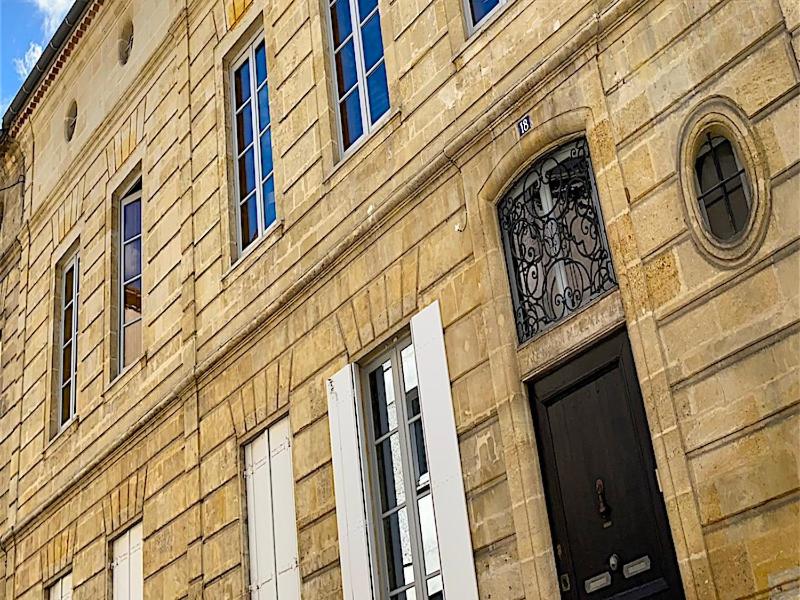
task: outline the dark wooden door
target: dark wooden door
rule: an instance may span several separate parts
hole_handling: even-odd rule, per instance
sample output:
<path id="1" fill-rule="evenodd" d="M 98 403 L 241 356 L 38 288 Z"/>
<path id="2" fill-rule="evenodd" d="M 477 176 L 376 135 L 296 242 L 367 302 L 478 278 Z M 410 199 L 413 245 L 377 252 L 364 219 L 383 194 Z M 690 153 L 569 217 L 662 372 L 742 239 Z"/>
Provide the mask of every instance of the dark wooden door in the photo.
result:
<path id="1" fill-rule="evenodd" d="M 528 385 L 539 446 L 562 598 L 633 600 L 644 598 L 680 599 L 684 598 L 664 504 L 659 488 L 650 436 L 627 335 L 623 331 L 604 341 L 565 365 Z"/>

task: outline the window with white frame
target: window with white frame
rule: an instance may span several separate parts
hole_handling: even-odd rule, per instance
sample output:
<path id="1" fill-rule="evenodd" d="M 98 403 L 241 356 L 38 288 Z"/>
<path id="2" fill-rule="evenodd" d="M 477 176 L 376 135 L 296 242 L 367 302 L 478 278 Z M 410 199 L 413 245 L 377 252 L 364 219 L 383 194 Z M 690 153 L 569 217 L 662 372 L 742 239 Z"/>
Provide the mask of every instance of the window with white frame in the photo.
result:
<path id="1" fill-rule="evenodd" d="M 71 600 L 72 596 L 72 574 L 70 573 L 60 578 L 48 588 L 47 600 Z"/>
<path id="2" fill-rule="evenodd" d="M 57 424 L 59 430 L 68 424 L 76 414 L 76 392 L 78 312 L 79 300 L 79 259 L 77 251 L 62 262 L 60 271 L 59 294 L 60 299 L 58 329 L 58 347 Z"/>
<path id="3" fill-rule="evenodd" d="M 235 172 L 237 237 L 239 250 L 244 251 L 277 220 L 274 183 L 266 51 L 264 36 L 261 32 L 232 65 L 231 79 L 234 116 L 233 121 L 235 156 Z"/>
<path id="4" fill-rule="evenodd" d="M 120 202 L 119 245 L 119 308 L 119 371 L 123 370 L 141 356 L 142 350 L 142 204 L 141 182 L 137 182 L 134 186 Z"/>
<path id="5" fill-rule="evenodd" d="M 333 62 L 341 149 L 345 151 L 366 132 L 370 130 L 389 109 L 388 81 L 385 66 L 380 14 L 377 0 L 329 0 L 330 28 L 330 41 L 333 52 Z"/>
<path id="6" fill-rule="evenodd" d="M 143 600 L 143 548 L 142 523 L 140 522 L 129 529 L 114 541 L 112 545 L 112 580 L 113 600 Z"/>
<path id="7" fill-rule="evenodd" d="M 259 436 L 245 447 L 245 479 L 247 499 L 247 514 L 250 578 L 251 600 L 300 600 L 300 584 L 291 448 L 291 435 L 288 417 L 284 418 Z"/>
<path id="8" fill-rule="evenodd" d="M 505 4 L 509 0 L 465 0 L 465 5 L 468 15 L 469 26 L 470 30 L 474 30 L 492 13 L 501 5 Z"/>
<path id="9" fill-rule="evenodd" d="M 328 380 L 328 403 L 343 589 L 345 600 L 372 598 L 379 600 L 478 600 L 475 569 L 439 305 L 437 301 L 411 318 L 411 339 L 392 346 L 364 368 L 348 364 Z"/>

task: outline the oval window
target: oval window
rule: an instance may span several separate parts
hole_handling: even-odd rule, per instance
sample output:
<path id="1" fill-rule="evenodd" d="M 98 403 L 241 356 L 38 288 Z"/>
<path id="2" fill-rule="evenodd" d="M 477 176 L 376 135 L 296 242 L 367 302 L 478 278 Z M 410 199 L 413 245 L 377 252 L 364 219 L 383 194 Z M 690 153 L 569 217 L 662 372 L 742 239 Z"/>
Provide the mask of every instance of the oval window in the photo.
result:
<path id="1" fill-rule="evenodd" d="M 74 99 L 70 105 L 65 118 L 65 137 L 67 142 L 71 141 L 74 135 L 76 127 L 78 114 L 78 109 L 76 101 Z"/>

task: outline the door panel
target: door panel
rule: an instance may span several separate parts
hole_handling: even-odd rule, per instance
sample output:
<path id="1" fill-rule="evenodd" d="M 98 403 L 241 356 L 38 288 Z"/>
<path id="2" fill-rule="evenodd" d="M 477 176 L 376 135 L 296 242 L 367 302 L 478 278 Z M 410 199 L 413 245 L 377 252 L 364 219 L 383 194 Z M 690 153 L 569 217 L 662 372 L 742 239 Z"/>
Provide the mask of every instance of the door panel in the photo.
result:
<path id="1" fill-rule="evenodd" d="M 564 598 L 610 598 L 632 600 L 639 598 L 683 598 L 674 551 L 669 531 L 663 499 L 658 489 L 653 453 L 643 405 L 626 334 L 622 332 L 601 343 L 569 363 L 530 385 L 529 390 L 540 453 L 559 576 Z"/>

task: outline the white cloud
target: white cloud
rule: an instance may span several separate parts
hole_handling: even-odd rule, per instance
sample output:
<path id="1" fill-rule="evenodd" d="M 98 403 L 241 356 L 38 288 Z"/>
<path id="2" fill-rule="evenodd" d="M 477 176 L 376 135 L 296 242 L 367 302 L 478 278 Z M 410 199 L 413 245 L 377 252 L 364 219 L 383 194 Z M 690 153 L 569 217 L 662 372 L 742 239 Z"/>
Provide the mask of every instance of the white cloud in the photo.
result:
<path id="1" fill-rule="evenodd" d="M 36 43 L 31 42 L 28 49 L 23 57 L 13 59 L 14 67 L 20 78 L 24 80 L 33 68 L 38 60 L 42 53 L 42 46 Z"/>
<path id="2" fill-rule="evenodd" d="M 42 15 L 44 19 L 42 26 L 44 33 L 47 38 L 51 37 L 61 23 L 67 12 L 73 3 L 73 0 L 27 0 L 35 5 L 38 10 Z"/>

